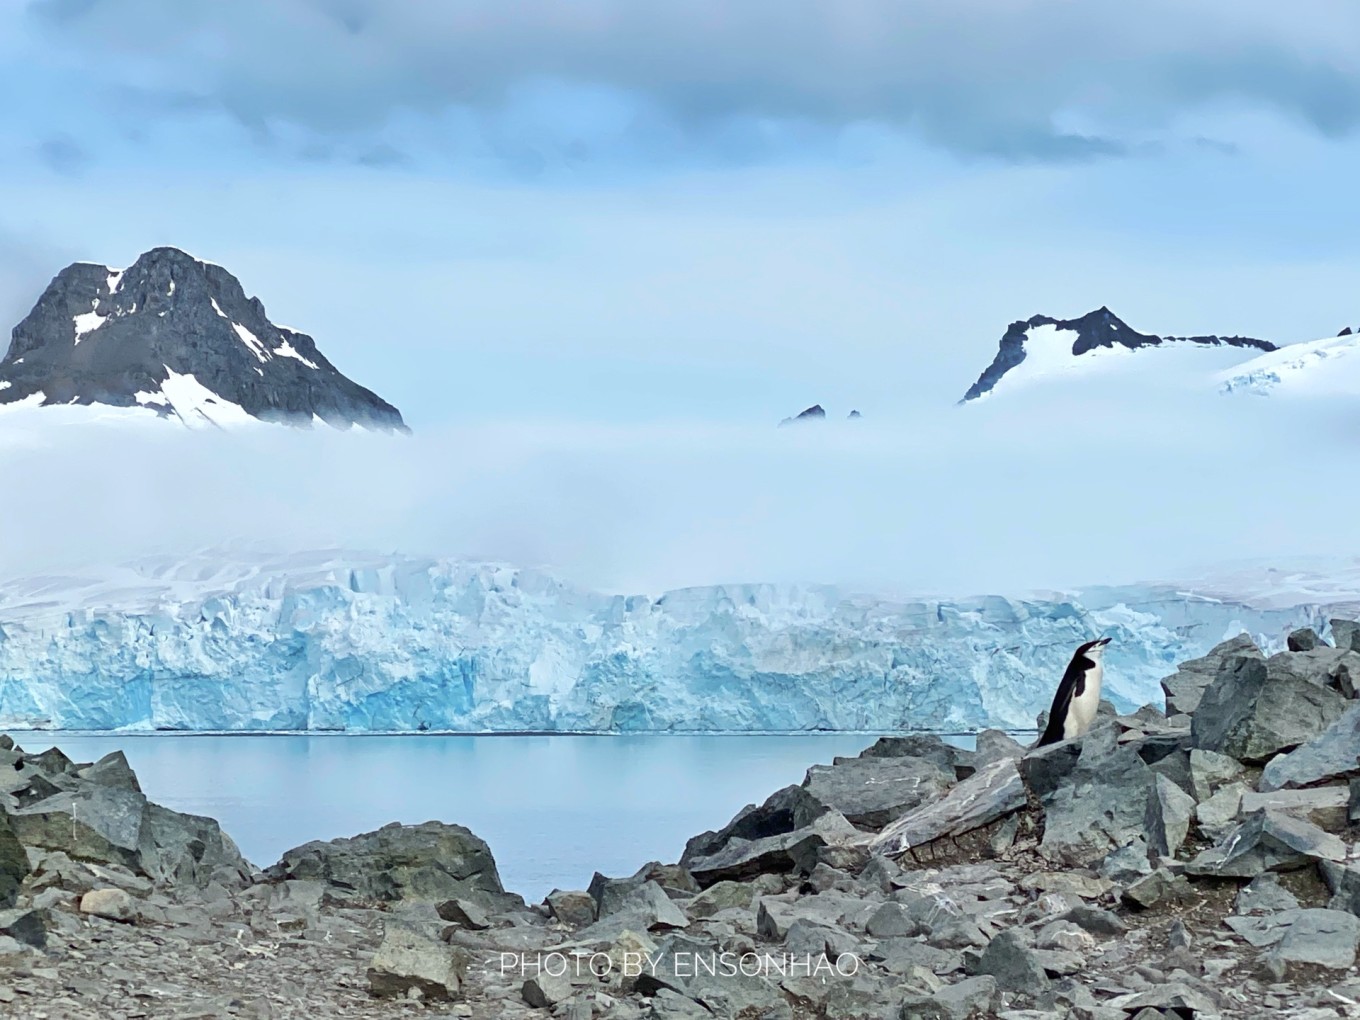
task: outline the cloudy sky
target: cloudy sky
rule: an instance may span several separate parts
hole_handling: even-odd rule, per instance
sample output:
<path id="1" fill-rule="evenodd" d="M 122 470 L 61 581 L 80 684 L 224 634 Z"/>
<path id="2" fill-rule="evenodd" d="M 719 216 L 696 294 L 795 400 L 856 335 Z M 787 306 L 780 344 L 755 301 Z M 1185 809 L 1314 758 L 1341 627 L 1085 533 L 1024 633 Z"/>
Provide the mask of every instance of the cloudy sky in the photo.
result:
<path id="1" fill-rule="evenodd" d="M 1176 411 L 1117 389 L 960 410 L 952 405 L 989 361 L 1008 322 L 1040 313 L 1068 318 L 1105 304 L 1142 331 L 1306 340 L 1359 324 L 1360 8 L 1348 0 L 970 0 L 461 0 L 33 0 L 0 5 L 0 322 L 17 323 L 58 268 L 77 259 L 123 266 L 148 247 L 169 243 L 230 267 L 277 321 L 312 334 L 337 366 L 401 407 L 417 436 L 398 448 L 349 437 L 159 438 L 153 455 L 133 458 L 123 437 L 67 439 L 63 458 L 11 434 L 4 474 L 28 480 L 3 529 L 10 567 L 235 538 L 350 544 L 546 564 L 590 583 L 633 590 L 733 580 L 841 581 L 919 591 L 1004 590 L 1169 574 L 1191 559 L 1360 551 L 1354 514 L 1317 526 L 1318 490 L 1281 480 L 1302 456 L 1314 472 L 1353 460 L 1351 409 L 1192 401 Z M 791 438 L 770 425 L 816 401 L 838 417 L 858 407 L 870 429 Z M 1349 471 L 1323 485 L 1336 505 L 1354 505 Z"/>
<path id="2" fill-rule="evenodd" d="M 1148 0 L 1137 5 L 1096 0 L 749 0 L 494 0 L 29 0 L 0 6 L 0 173 L 0 319 L 17 322 L 58 267 L 77 258 L 122 265 L 153 244 L 174 244 L 232 268 L 277 320 L 312 333 L 337 364 L 399 405 L 415 425 L 497 419 L 770 421 L 812 403 L 889 418 L 906 405 L 955 400 L 988 360 L 1007 322 L 1039 312 L 1067 317 L 1106 304 L 1142 330 L 1305 339 L 1359 320 L 1360 206 L 1354 199 L 1360 116 L 1360 9 L 1344 0 Z"/>

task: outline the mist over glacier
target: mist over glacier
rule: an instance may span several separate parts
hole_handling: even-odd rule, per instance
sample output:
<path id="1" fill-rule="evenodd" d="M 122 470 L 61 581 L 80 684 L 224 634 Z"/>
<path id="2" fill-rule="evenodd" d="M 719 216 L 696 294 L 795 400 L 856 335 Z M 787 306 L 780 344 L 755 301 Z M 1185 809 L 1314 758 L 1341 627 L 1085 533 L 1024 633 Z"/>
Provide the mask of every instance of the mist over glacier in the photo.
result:
<path id="1" fill-rule="evenodd" d="M 678 421 L 622 426 L 580 422 L 466 422 L 399 437 L 264 427 L 219 433 L 190 432 L 161 422 L 103 427 L 63 423 L 58 408 L 0 415 L 0 464 L 8 489 L 0 532 L 0 570 L 7 578 L 233 543 L 279 551 L 332 547 L 482 559 L 543 568 L 600 591 L 653 594 L 684 586 L 734 582 L 827 583 L 886 593 L 977 594 L 1174 577 L 1198 564 L 1301 555 L 1342 555 L 1360 548 L 1360 525 L 1352 514 L 1357 413 L 1340 401 L 1224 396 L 1203 387 L 1204 373 L 1223 367 L 1221 353 L 1210 351 L 1186 370 L 1150 352 L 1137 369 L 1041 384 L 965 407 L 864 408 L 864 421 L 843 421 L 850 408 L 830 408 L 830 421 L 777 430 L 771 420 L 741 426 Z"/>

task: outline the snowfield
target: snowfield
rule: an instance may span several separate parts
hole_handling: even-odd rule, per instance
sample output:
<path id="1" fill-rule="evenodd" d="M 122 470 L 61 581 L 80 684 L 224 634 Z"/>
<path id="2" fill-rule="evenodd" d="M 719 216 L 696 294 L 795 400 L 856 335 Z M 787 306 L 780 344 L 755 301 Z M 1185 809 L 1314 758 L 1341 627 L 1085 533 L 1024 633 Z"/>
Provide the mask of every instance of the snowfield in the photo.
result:
<path id="1" fill-rule="evenodd" d="M 606 594 L 574 587 L 545 573 L 493 564 L 327 552 L 275 557 L 208 554 L 185 560 L 144 561 L 97 576 L 45 576 L 0 583 L 0 728 L 250 730 L 631 732 L 964 729 L 1032 726 L 1077 643 L 1099 634 L 1113 636 L 1106 677 L 1107 694 L 1125 709 L 1160 698 L 1159 680 L 1183 660 L 1244 629 L 1272 648 L 1296 625 L 1323 627 L 1330 612 L 1356 600 L 1354 577 L 1323 583 L 1305 576 L 1262 573 L 1185 585 L 1142 585 L 1008 598 L 888 600 L 827 587 L 729 585 L 671 591 L 658 598 Z M 1263 597 L 1231 596 L 1224 585 L 1239 591 L 1256 584 Z"/>

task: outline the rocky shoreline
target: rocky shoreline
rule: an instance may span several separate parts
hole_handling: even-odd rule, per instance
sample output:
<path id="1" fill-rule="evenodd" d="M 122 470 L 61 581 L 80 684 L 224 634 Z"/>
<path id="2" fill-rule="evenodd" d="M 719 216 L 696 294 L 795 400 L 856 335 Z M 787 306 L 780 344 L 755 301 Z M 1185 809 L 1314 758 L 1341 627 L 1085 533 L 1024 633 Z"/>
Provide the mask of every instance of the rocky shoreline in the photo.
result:
<path id="1" fill-rule="evenodd" d="M 503 889 L 490 848 L 464 827 L 430 821 L 297 848 L 263 871 L 253 868 L 215 822 L 149 803 L 121 752 L 81 765 L 54 749 L 33 755 L 0 737 L 0 1015 L 52 1020 L 245 1017 L 700 1018 L 1032 1018 L 1283 1017 L 1305 1020 L 1360 1016 L 1360 624 L 1332 620 L 1329 645 L 1309 629 L 1291 634 L 1288 651 L 1267 657 L 1245 635 L 1222 644 L 1163 680 L 1167 704 L 1119 717 L 1108 704 L 1087 736 L 1029 752 L 999 731 L 983 731 L 970 752 L 927 736 L 884 738 L 858 756 L 811 768 L 804 781 L 743 810 L 725 828 L 693 837 L 676 863 L 651 863 L 627 878 L 596 877 L 585 890 L 558 890 L 534 905 Z"/>

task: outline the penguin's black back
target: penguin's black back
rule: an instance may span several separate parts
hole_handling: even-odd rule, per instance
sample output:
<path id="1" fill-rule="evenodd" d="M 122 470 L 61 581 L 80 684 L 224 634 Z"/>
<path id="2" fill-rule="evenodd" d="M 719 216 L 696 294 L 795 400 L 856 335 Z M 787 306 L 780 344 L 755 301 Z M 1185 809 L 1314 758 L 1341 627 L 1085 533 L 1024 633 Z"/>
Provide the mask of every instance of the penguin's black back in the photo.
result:
<path id="1" fill-rule="evenodd" d="M 1095 662 L 1085 655 L 1091 644 L 1083 644 L 1077 650 L 1065 671 L 1057 690 L 1049 713 L 1047 725 L 1044 732 L 1035 746 L 1038 747 L 1059 742 L 1064 739 L 1064 728 L 1067 715 L 1073 698 L 1084 692 L 1087 672 L 1095 666 Z"/>

